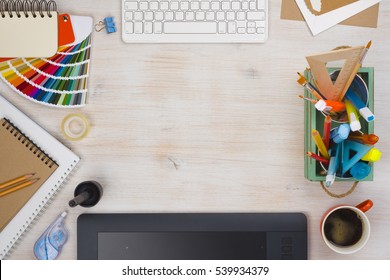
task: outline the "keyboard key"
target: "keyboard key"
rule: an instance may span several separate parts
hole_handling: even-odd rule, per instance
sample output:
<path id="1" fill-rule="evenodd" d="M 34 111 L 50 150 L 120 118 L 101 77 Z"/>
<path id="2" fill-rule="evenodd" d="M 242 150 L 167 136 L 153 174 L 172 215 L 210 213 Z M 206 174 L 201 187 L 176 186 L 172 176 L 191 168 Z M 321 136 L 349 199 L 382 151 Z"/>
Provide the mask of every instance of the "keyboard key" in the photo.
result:
<path id="1" fill-rule="evenodd" d="M 189 8 L 189 2 L 180 2 L 180 9 L 185 11 L 186 10 L 190 9 Z"/>
<path id="2" fill-rule="evenodd" d="M 164 33 L 173 34 L 212 34 L 217 32 L 217 23 L 215 22 L 164 22 L 163 27 Z"/>
<path id="3" fill-rule="evenodd" d="M 175 15 L 175 19 L 179 21 L 183 21 L 184 19 L 184 13 L 182 12 L 176 12 Z"/>
<path id="4" fill-rule="evenodd" d="M 174 10 L 179 10 L 179 2 L 175 1 L 173 1 L 172 3 L 171 1 L 170 8 L 171 10 L 176 11 Z"/>
<path id="5" fill-rule="evenodd" d="M 247 19 L 250 20 L 264 20 L 265 18 L 265 13 L 263 12 L 247 12 Z"/>
<path id="6" fill-rule="evenodd" d="M 203 12 L 196 12 L 196 20 L 201 21 L 205 19 L 205 13 Z"/>
<path id="7" fill-rule="evenodd" d="M 214 10 L 220 10 L 220 2 L 213 1 L 212 3 L 211 1 L 211 9 Z"/>
<path id="8" fill-rule="evenodd" d="M 151 1 L 149 4 L 150 10 L 154 11 L 158 10 L 159 6 L 157 1 Z"/>
<path id="9" fill-rule="evenodd" d="M 210 8 L 210 2 L 206 1 L 202 1 L 201 4 L 201 9 L 204 10 L 209 10 Z"/>
<path id="10" fill-rule="evenodd" d="M 232 2 L 232 10 L 237 11 L 241 9 L 241 7 L 240 2 L 236 1 Z"/>
<path id="11" fill-rule="evenodd" d="M 134 18 L 136 21 L 140 21 L 143 20 L 143 12 L 134 12 Z"/>
<path id="12" fill-rule="evenodd" d="M 125 2 L 125 9 L 128 10 L 138 10 L 138 3 L 134 1 L 130 2 Z"/>
<path id="13" fill-rule="evenodd" d="M 165 20 L 170 21 L 174 20 L 174 16 L 173 12 L 166 12 L 165 15 Z"/>
<path id="14" fill-rule="evenodd" d="M 154 16 L 156 21 L 160 21 L 164 20 L 164 13 L 162 12 L 155 12 Z"/>
<path id="15" fill-rule="evenodd" d="M 154 13 L 149 11 L 147 12 L 145 12 L 144 15 L 144 19 L 147 21 L 152 21 L 154 18 Z"/>
<path id="16" fill-rule="evenodd" d="M 215 20 L 215 13 L 213 12 L 207 12 L 206 15 L 206 20 L 210 20 L 209 21 Z"/>
<path id="17" fill-rule="evenodd" d="M 165 1 L 161 2 L 160 3 L 160 9 L 164 11 L 164 10 L 168 10 L 169 8 L 169 3 Z"/>
<path id="18" fill-rule="evenodd" d="M 191 21 L 194 20 L 194 12 L 186 12 L 185 14 L 185 18 L 187 21 Z"/>
<path id="19" fill-rule="evenodd" d="M 195 10 L 193 11 L 198 10 L 199 10 L 200 4 L 199 6 L 199 2 L 195 1 L 192 1 L 190 4 L 191 10 Z"/>
<path id="20" fill-rule="evenodd" d="M 246 28 L 241 27 L 237 29 L 237 33 L 242 34 L 246 33 Z"/>
<path id="21" fill-rule="evenodd" d="M 232 34 L 236 33 L 237 26 L 236 22 L 232 21 L 230 22 L 228 22 L 228 33 Z"/>
<path id="22" fill-rule="evenodd" d="M 218 33 L 223 34 L 227 33 L 226 32 L 227 26 L 226 22 L 219 22 L 218 25 Z"/>
<path id="23" fill-rule="evenodd" d="M 162 23 L 160 22 L 154 22 L 154 32 L 157 34 L 161 34 L 162 32 Z"/>
<path id="24" fill-rule="evenodd" d="M 139 4 L 139 9 L 144 11 L 147 10 L 148 10 L 149 4 L 148 6 L 148 2 L 144 1 L 141 1 Z"/>
<path id="25" fill-rule="evenodd" d="M 125 25 L 125 33 L 132 34 L 134 32 L 133 23 L 134 22 L 126 22 Z"/>
<path id="26" fill-rule="evenodd" d="M 257 8 L 260 10 L 265 10 L 266 2 L 266 0 L 257 0 Z"/>
<path id="27" fill-rule="evenodd" d="M 138 34 L 142 34 L 143 32 L 143 23 L 141 22 L 135 22 L 134 25 L 134 33 Z"/>
<path id="28" fill-rule="evenodd" d="M 132 20 L 133 18 L 133 13 L 131 12 L 125 12 L 125 20 L 128 21 Z"/>
<path id="29" fill-rule="evenodd" d="M 151 22 L 144 22 L 144 33 L 147 34 L 151 34 L 153 30 L 153 23 Z"/>

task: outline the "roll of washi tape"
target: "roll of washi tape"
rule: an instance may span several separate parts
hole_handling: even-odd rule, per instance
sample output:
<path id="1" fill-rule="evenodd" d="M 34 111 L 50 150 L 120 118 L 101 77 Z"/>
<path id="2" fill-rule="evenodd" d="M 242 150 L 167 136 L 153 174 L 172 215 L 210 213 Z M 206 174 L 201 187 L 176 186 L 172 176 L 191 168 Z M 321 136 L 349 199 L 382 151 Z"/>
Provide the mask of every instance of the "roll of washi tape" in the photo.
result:
<path id="1" fill-rule="evenodd" d="M 84 115 L 78 114 L 68 114 L 63 120 L 61 125 L 61 129 L 63 133 L 68 140 L 74 141 L 78 141 L 86 137 L 90 129 L 90 124 L 88 120 Z"/>

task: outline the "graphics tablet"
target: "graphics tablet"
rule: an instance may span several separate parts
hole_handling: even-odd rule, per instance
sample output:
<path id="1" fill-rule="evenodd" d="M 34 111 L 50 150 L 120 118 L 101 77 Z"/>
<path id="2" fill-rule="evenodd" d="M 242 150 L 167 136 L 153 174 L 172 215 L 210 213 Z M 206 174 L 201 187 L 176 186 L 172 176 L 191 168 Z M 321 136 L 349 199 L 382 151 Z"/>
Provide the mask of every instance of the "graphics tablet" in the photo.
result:
<path id="1" fill-rule="evenodd" d="M 301 213 L 233 213 L 226 214 L 216 213 L 188 214 L 83 214 L 79 216 L 77 223 L 77 258 L 81 260 L 89 259 L 116 260 L 253 260 L 307 259 L 307 220 L 305 215 Z"/>

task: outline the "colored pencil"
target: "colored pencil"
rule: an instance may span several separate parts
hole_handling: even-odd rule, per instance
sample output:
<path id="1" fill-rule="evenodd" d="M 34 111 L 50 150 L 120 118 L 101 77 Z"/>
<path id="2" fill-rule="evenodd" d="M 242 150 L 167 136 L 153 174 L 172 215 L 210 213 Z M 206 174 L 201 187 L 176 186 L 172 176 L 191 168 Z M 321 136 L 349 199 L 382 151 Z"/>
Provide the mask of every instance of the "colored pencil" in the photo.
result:
<path id="1" fill-rule="evenodd" d="M 39 180 L 39 178 L 37 179 L 33 179 L 23 182 L 20 184 L 14 186 L 10 188 L 5 190 L 5 191 L 0 192 L 0 197 L 2 197 L 6 195 L 16 191 L 32 185 Z"/>
<path id="2" fill-rule="evenodd" d="M 329 165 L 329 160 L 315 154 L 311 152 L 306 152 L 306 155 L 324 164 Z"/>
<path id="3" fill-rule="evenodd" d="M 7 188 L 11 186 L 22 182 L 30 178 L 36 174 L 34 173 L 30 173 L 32 174 L 26 174 L 10 180 L 0 184 L 0 190 Z"/>
<path id="4" fill-rule="evenodd" d="M 326 148 L 324 143 L 318 131 L 314 129 L 313 129 L 311 134 L 312 134 L 313 139 L 322 156 L 327 159 L 329 159 L 329 154 L 327 148 Z"/>
<path id="5" fill-rule="evenodd" d="M 328 149 L 329 149 L 330 138 L 331 124 L 331 116 L 329 115 L 325 118 L 324 123 L 323 138 L 324 144 L 327 150 Z"/>

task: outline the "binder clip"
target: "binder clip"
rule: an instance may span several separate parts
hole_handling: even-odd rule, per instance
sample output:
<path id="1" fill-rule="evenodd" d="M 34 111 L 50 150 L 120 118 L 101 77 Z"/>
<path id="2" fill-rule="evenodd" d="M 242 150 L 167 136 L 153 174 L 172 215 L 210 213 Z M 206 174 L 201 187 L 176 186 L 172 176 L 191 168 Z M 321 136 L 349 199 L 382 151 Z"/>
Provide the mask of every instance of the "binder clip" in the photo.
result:
<path id="1" fill-rule="evenodd" d="M 71 200 L 69 201 L 69 205 L 70 207 L 74 207 L 78 205 L 85 207 L 91 207 L 97 204 L 101 198 L 103 193 L 103 190 L 101 186 L 98 182 L 94 181 L 87 181 L 81 183 L 75 188 L 74 195 L 75 197 Z"/>
<path id="2" fill-rule="evenodd" d="M 100 22 L 95 25 L 95 30 L 98 32 L 102 31 L 103 29 L 107 29 L 106 30 L 108 34 L 113 33 L 114 33 L 117 31 L 115 23 L 113 17 L 107 17 L 102 21 L 98 21 Z"/>

